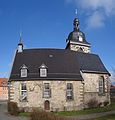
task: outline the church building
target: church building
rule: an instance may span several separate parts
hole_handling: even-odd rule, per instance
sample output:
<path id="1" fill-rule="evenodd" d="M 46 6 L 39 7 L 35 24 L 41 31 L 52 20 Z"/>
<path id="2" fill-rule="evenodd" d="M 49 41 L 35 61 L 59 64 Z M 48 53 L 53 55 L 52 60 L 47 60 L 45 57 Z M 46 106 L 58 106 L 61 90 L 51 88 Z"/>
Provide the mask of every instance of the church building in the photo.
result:
<path id="1" fill-rule="evenodd" d="M 38 108 L 47 111 L 65 111 L 78 110 L 86 108 L 91 100 L 96 101 L 98 105 L 102 105 L 106 102 L 110 103 L 110 80 L 109 78 L 110 74 L 105 67 L 100 58 L 97 54 L 93 54 L 90 50 L 91 48 L 91 44 L 87 42 L 86 38 L 84 33 L 80 31 L 79 23 L 79 19 L 75 18 L 73 22 L 73 30 L 68 36 L 66 40 L 66 45 L 65 49 L 38 49 L 23 49 L 22 37 L 20 35 L 20 41 L 18 45 L 17 51 L 16 51 L 10 76 L 9 81 L 10 85 L 9 90 L 9 101 L 16 102 L 19 108 L 29 110 L 34 108 Z"/>

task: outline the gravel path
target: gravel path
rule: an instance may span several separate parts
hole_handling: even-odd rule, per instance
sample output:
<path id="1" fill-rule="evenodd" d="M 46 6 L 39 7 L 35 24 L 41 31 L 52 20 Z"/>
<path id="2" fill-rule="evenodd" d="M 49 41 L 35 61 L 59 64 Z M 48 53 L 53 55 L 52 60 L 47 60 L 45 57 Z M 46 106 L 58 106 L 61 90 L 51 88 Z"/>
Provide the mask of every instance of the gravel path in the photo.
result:
<path id="1" fill-rule="evenodd" d="M 103 117 L 108 115 L 112 115 L 115 114 L 115 111 L 108 111 L 110 112 L 97 113 L 86 115 L 72 116 L 66 117 L 72 120 L 91 120 L 95 118 Z"/>
<path id="2" fill-rule="evenodd" d="M 9 115 L 7 111 L 7 102 L 1 101 L 0 102 L 0 120 L 28 120 L 28 118 L 24 117 L 18 117 Z"/>

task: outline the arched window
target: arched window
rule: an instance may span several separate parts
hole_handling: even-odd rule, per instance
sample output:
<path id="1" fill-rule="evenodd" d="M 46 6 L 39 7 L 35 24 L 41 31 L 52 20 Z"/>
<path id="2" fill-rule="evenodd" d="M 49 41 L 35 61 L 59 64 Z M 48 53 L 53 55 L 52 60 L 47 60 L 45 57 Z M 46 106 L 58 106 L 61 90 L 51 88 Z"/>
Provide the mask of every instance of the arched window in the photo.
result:
<path id="1" fill-rule="evenodd" d="M 105 92 L 105 88 L 104 77 L 101 76 L 99 79 L 99 95 L 103 95 Z"/>

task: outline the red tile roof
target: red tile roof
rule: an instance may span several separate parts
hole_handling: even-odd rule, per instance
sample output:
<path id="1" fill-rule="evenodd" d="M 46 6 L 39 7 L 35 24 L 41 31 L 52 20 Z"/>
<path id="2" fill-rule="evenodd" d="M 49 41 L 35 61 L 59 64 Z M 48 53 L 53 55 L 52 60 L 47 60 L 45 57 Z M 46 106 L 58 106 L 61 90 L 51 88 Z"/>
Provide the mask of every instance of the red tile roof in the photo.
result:
<path id="1" fill-rule="evenodd" d="M 111 88 L 115 88 L 115 86 L 113 85 L 111 85 Z"/>
<path id="2" fill-rule="evenodd" d="M 5 86 L 7 86 L 8 80 L 8 78 L 0 78 L 0 87 Z"/>

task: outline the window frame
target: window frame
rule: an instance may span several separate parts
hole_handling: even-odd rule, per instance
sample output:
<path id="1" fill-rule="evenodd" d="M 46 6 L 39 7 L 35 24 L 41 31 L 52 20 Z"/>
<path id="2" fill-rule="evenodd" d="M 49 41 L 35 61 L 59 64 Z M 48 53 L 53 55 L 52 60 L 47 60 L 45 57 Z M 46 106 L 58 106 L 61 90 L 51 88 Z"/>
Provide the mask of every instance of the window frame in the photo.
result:
<path id="1" fill-rule="evenodd" d="M 40 68 L 40 77 L 47 77 L 47 69 L 45 68 Z"/>
<path id="2" fill-rule="evenodd" d="M 66 100 L 69 101 L 74 100 L 73 85 L 72 83 L 67 83 L 66 88 Z"/>
<path id="3" fill-rule="evenodd" d="M 99 86 L 99 95 L 104 95 L 105 93 L 105 81 L 103 76 L 102 75 L 99 79 L 99 84 L 98 82 Z"/>
<path id="4" fill-rule="evenodd" d="M 43 90 L 43 98 L 51 98 L 51 88 L 50 83 L 44 83 Z"/>
<path id="5" fill-rule="evenodd" d="M 20 88 L 20 101 L 23 102 L 27 102 L 27 87 L 26 82 L 22 82 Z M 25 97 L 24 95 L 25 93 Z M 23 97 L 24 97 L 24 98 L 23 99 Z"/>
<path id="6" fill-rule="evenodd" d="M 26 68 L 22 68 L 21 71 L 21 77 L 27 77 L 27 69 Z"/>
<path id="7" fill-rule="evenodd" d="M 47 68 L 48 68 L 43 62 L 42 64 L 39 68 L 39 76 L 42 77 L 47 77 L 47 70 L 48 72 Z"/>
<path id="8" fill-rule="evenodd" d="M 28 69 L 25 64 L 23 64 L 20 69 L 20 76 L 23 77 L 27 77 L 28 75 Z"/>

